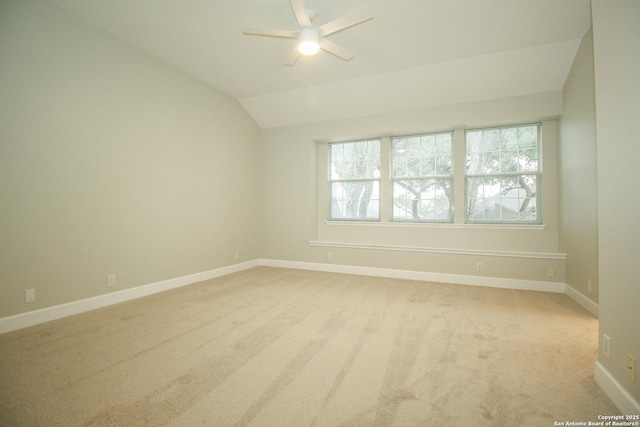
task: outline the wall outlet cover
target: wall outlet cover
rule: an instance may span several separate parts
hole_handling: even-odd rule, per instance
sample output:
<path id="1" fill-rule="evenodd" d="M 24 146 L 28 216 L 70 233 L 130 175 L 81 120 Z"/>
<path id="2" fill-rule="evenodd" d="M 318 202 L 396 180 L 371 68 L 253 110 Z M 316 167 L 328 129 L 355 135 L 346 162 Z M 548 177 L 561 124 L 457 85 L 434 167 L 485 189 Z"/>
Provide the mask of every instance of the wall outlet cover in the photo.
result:
<path id="1" fill-rule="evenodd" d="M 36 298 L 35 289 L 30 289 L 25 291 L 25 303 L 31 303 L 35 302 Z"/>

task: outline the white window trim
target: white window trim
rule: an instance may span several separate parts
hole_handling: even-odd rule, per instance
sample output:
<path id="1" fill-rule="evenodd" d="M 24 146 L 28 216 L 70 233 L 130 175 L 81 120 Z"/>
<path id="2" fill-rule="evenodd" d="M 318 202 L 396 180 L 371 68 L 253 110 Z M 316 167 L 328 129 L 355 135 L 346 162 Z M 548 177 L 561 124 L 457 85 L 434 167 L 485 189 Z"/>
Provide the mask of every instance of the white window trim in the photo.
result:
<path id="1" fill-rule="evenodd" d="M 382 192 L 382 181 L 384 164 L 383 159 L 383 145 L 382 138 L 369 138 L 365 139 L 357 139 L 353 140 L 329 143 L 327 145 L 327 196 L 327 221 L 342 221 L 354 223 L 377 221 L 381 221 L 383 199 Z M 380 141 L 381 158 L 380 161 L 381 173 L 379 178 L 345 179 L 331 179 L 331 158 L 330 149 L 331 145 L 345 144 L 361 142 L 364 141 Z M 379 196 L 378 218 L 366 218 L 362 219 L 356 218 L 342 218 L 332 219 L 332 184 L 337 182 L 377 182 L 380 193 Z"/>
<path id="2" fill-rule="evenodd" d="M 454 188 L 453 223 L 390 221 L 391 198 L 389 181 L 383 178 L 389 176 L 390 160 L 390 135 L 382 135 L 350 139 L 328 139 L 316 140 L 318 151 L 318 191 L 316 199 L 318 203 L 318 221 L 326 226 L 379 227 L 406 227 L 452 229 L 521 230 L 536 231 L 540 232 L 549 229 L 550 225 L 546 223 L 545 216 L 541 215 L 542 223 L 473 223 L 465 222 L 466 187 L 465 178 L 466 145 L 465 138 L 465 128 L 449 130 L 453 133 L 453 182 Z M 344 142 L 377 138 L 381 139 L 381 156 L 380 221 L 348 220 L 331 220 L 329 215 L 330 201 L 328 184 L 329 158 L 328 149 L 330 142 Z M 552 139 L 557 127 L 554 120 L 541 122 L 541 162 L 545 163 L 544 150 L 548 148 L 550 152 L 554 152 L 557 142 Z M 542 197 L 540 201 L 542 211 L 545 198 L 553 198 L 556 191 L 551 191 L 552 182 L 548 182 L 549 178 L 541 175 Z M 545 146 L 545 132 L 549 135 L 553 141 L 549 147 Z M 519 127 L 530 123 L 514 124 Z M 444 129 L 437 132 L 448 131 Z M 471 130 L 479 128 L 467 128 Z"/>
<path id="3" fill-rule="evenodd" d="M 550 227 L 546 224 L 528 223 L 453 223 L 431 222 L 425 222 L 391 221 L 387 222 L 373 221 L 357 221 L 355 224 L 353 221 L 331 220 L 326 219 L 324 223 L 329 226 L 349 226 L 356 225 L 364 227 L 377 227 L 432 228 L 464 229 L 495 230 L 519 230 L 538 231 L 545 230 Z"/>
<path id="4" fill-rule="evenodd" d="M 416 223 L 425 224 L 450 224 L 454 222 L 455 181 L 453 172 L 454 168 L 454 150 L 453 148 L 454 144 L 453 131 L 447 131 L 443 132 L 434 132 L 405 136 L 393 136 L 389 137 L 389 147 L 388 145 L 390 159 L 389 160 L 389 189 L 390 195 L 389 199 L 390 207 L 390 222 L 403 224 L 407 223 L 412 224 Z M 432 135 L 443 135 L 446 134 L 451 135 L 451 150 L 452 172 L 448 175 L 428 175 L 422 176 L 394 177 L 391 168 L 393 159 L 392 152 L 392 143 L 394 138 L 405 138 L 418 137 Z M 422 220 L 408 219 L 393 218 L 394 200 L 393 190 L 395 181 L 408 180 L 427 180 L 429 179 L 449 179 L 452 185 L 451 192 L 454 199 L 450 201 L 450 220 L 444 221 L 439 221 L 427 219 Z"/>
<path id="5" fill-rule="evenodd" d="M 464 223 L 471 225 L 479 224 L 496 225 L 529 225 L 533 226 L 543 224 L 543 215 L 542 202 L 544 193 L 542 190 L 542 180 L 543 176 L 542 169 L 543 144 L 542 135 L 542 123 L 537 122 L 503 126 L 467 129 L 464 129 L 464 162 L 461 164 L 465 165 L 464 172 Z M 497 130 L 513 128 L 525 127 L 528 126 L 537 126 L 537 133 L 538 143 L 537 147 L 538 155 L 538 171 L 528 171 L 487 174 L 466 174 L 466 136 L 467 132 L 472 132 L 490 130 Z M 482 178 L 516 176 L 522 175 L 536 175 L 536 202 L 537 220 L 523 221 L 492 221 L 472 219 L 468 219 L 468 179 L 477 177 Z"/>

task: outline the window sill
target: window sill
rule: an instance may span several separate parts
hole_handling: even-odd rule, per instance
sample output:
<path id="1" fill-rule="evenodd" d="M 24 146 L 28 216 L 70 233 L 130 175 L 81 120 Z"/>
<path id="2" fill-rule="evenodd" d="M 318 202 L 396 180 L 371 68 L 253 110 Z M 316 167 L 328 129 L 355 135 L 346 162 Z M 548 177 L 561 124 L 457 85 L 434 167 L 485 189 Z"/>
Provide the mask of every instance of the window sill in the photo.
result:
<path id="1" fill-rule="evenodd" d="M 334 221 L 324 220 L 325 224 L 329 226 L 346 226 L 369 227 L 387 227 L 426 228 L 457 229 L 474 229 L 497 230 L 522 230 L 535 231 L 546 230 L 549 226 L 545 224 L 484 224 L 436 223 L 402 222 L 384 222 L 362 221 Z"/>
<path id="2" fill-rule="evenodd" d="M 523 258 L 536 259 L 561 260 L 566 260 L 566 253 L 560 253 L 526 252 L 495 250 L 473 249 L 439 248 L 391 245 L 383 244 L 366 244 L 337 242 L 319 241 L 308 241 L 309 246 L 357 249 L 408 252 L 414 252 L 444 254 L 457 255 L 490 256 L 495 257 Z"/>

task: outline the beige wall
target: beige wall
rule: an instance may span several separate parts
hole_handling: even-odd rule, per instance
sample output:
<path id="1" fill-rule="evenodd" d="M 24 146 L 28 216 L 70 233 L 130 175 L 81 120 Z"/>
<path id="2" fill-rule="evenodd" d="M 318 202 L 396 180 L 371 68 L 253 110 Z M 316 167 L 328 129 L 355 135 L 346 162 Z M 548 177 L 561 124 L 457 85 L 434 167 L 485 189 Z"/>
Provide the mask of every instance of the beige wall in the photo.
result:
<path id="1" fill-rule="evenodd" d="M 640 193 L 638 189 L 638 177 L 640 153 L 640 76 L 640 2 L 636 0 L 592 0 L 594 52 L 598 171 L 598 208 L 600 333 L 611 336 L 611 359 L 604 356 L 601 349 L 599 361 L 636 401 L 640 403 L 640 379 L 638 375 L 638 361 L 636 365 L 636 383 L 626 377 L 626 355 L 630 354 L 640 361 L 640 234 Z"/>
<path id="2" fill-rule="evenodd" d="M 241 251 L 240 261 L 259 258 L 257 178 L 260 130 L 236 101 L 114 37 L 80 21 L 45 2 L 22 0 L 0 2 L 0 241 L 0 317 L 2 317 L 234 264 L 236 251 Z M 25 289 L 36 289 L 36 303 L 24 304 Z M 108 273 L 116 273 L 116 287 L 107 288 Z"/>
<path id="3" fill-rule="evenodd" d="M 566 270 L 566 283 L 594 302 L 598 303 L 598 236 L 596 180 L 597 176 L 594 73 L 593 68 L 593 37 L 591 29 L 584 37 L 578 51 L 563 91 L 564 110 L 559 125 L 560 132 L 559 145 L 559 192 L 560 198 L 561 248 L 567 253 Z M 592 285 L 589 292 L 588 280 Z"/>
<path id="4" fill-rule="evenodd" d="M 447 106 L 352 119 L 264 130 L 262 134 L 262 188 L 261 256 L 271 259 L 338 264 L 454 274 L 475 275 L 541 281 L 564 281 L 564 259 L 517 258 L 500 256 L 380 250 L 309 245 L 309 241 L 387 245 L 433 248 L 448 248 L 513 252 L 532 252 L 558 254 L 557 170 L 556 121 L 546 121 L 543 126 L 543 219 L 546 229 L 485 228 L 472 226 L 412 227 L 401 226 L 325 225 L 323 214 L 327 208 L 318 205 L 318 195 L 325 186 L 323 176 L 317 169 L 323 157 L 317 142 L 387 135 L 415 134 L 419 132 L 460 129 L 504 123 L 525 123 L 559 116 L 562 106 L 561 94 L 556 92 L 521 97 Z M 477 261 L 484 262 L 484 272 L 478 273 L 475 266 Z M 548 277 L 549 268 L 555 270 L 555 278 Z M 462 171 L 458 171 L 457 180 L 463 179 Z M 327 252 L 332 252 L 333 260 L 328 260 Z"/>

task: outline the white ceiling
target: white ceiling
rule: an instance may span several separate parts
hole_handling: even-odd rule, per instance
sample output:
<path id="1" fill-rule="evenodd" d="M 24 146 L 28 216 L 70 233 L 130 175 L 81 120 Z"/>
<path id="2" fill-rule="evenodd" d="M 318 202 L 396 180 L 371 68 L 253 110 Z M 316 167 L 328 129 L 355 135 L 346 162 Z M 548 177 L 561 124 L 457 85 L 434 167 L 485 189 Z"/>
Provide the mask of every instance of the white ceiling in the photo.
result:
<path id="1" fill-rule="evenodd" d="M 374 19 L 330 36 L 331 40 L 352 51 L 356 56 L 348 63 L 324 51 L 312 58 L 302 58 L 291 68 L 281 64 L 296 40 L 243 35 L 239 27 L 246 25 L 297 30 L 297 24 L 288 0 L 48 0 L 64 9 L 146 51 L 239 100 L 260 126 L 266 128 L 309 122 L 352 117 L 445 104 L 561 90 L 581 39 L 590 26 L 590 0 L 306 0 L 307 7 L 318 11 L 313 25 L 320 25 L 361 9 L 369 9 Z"/>

